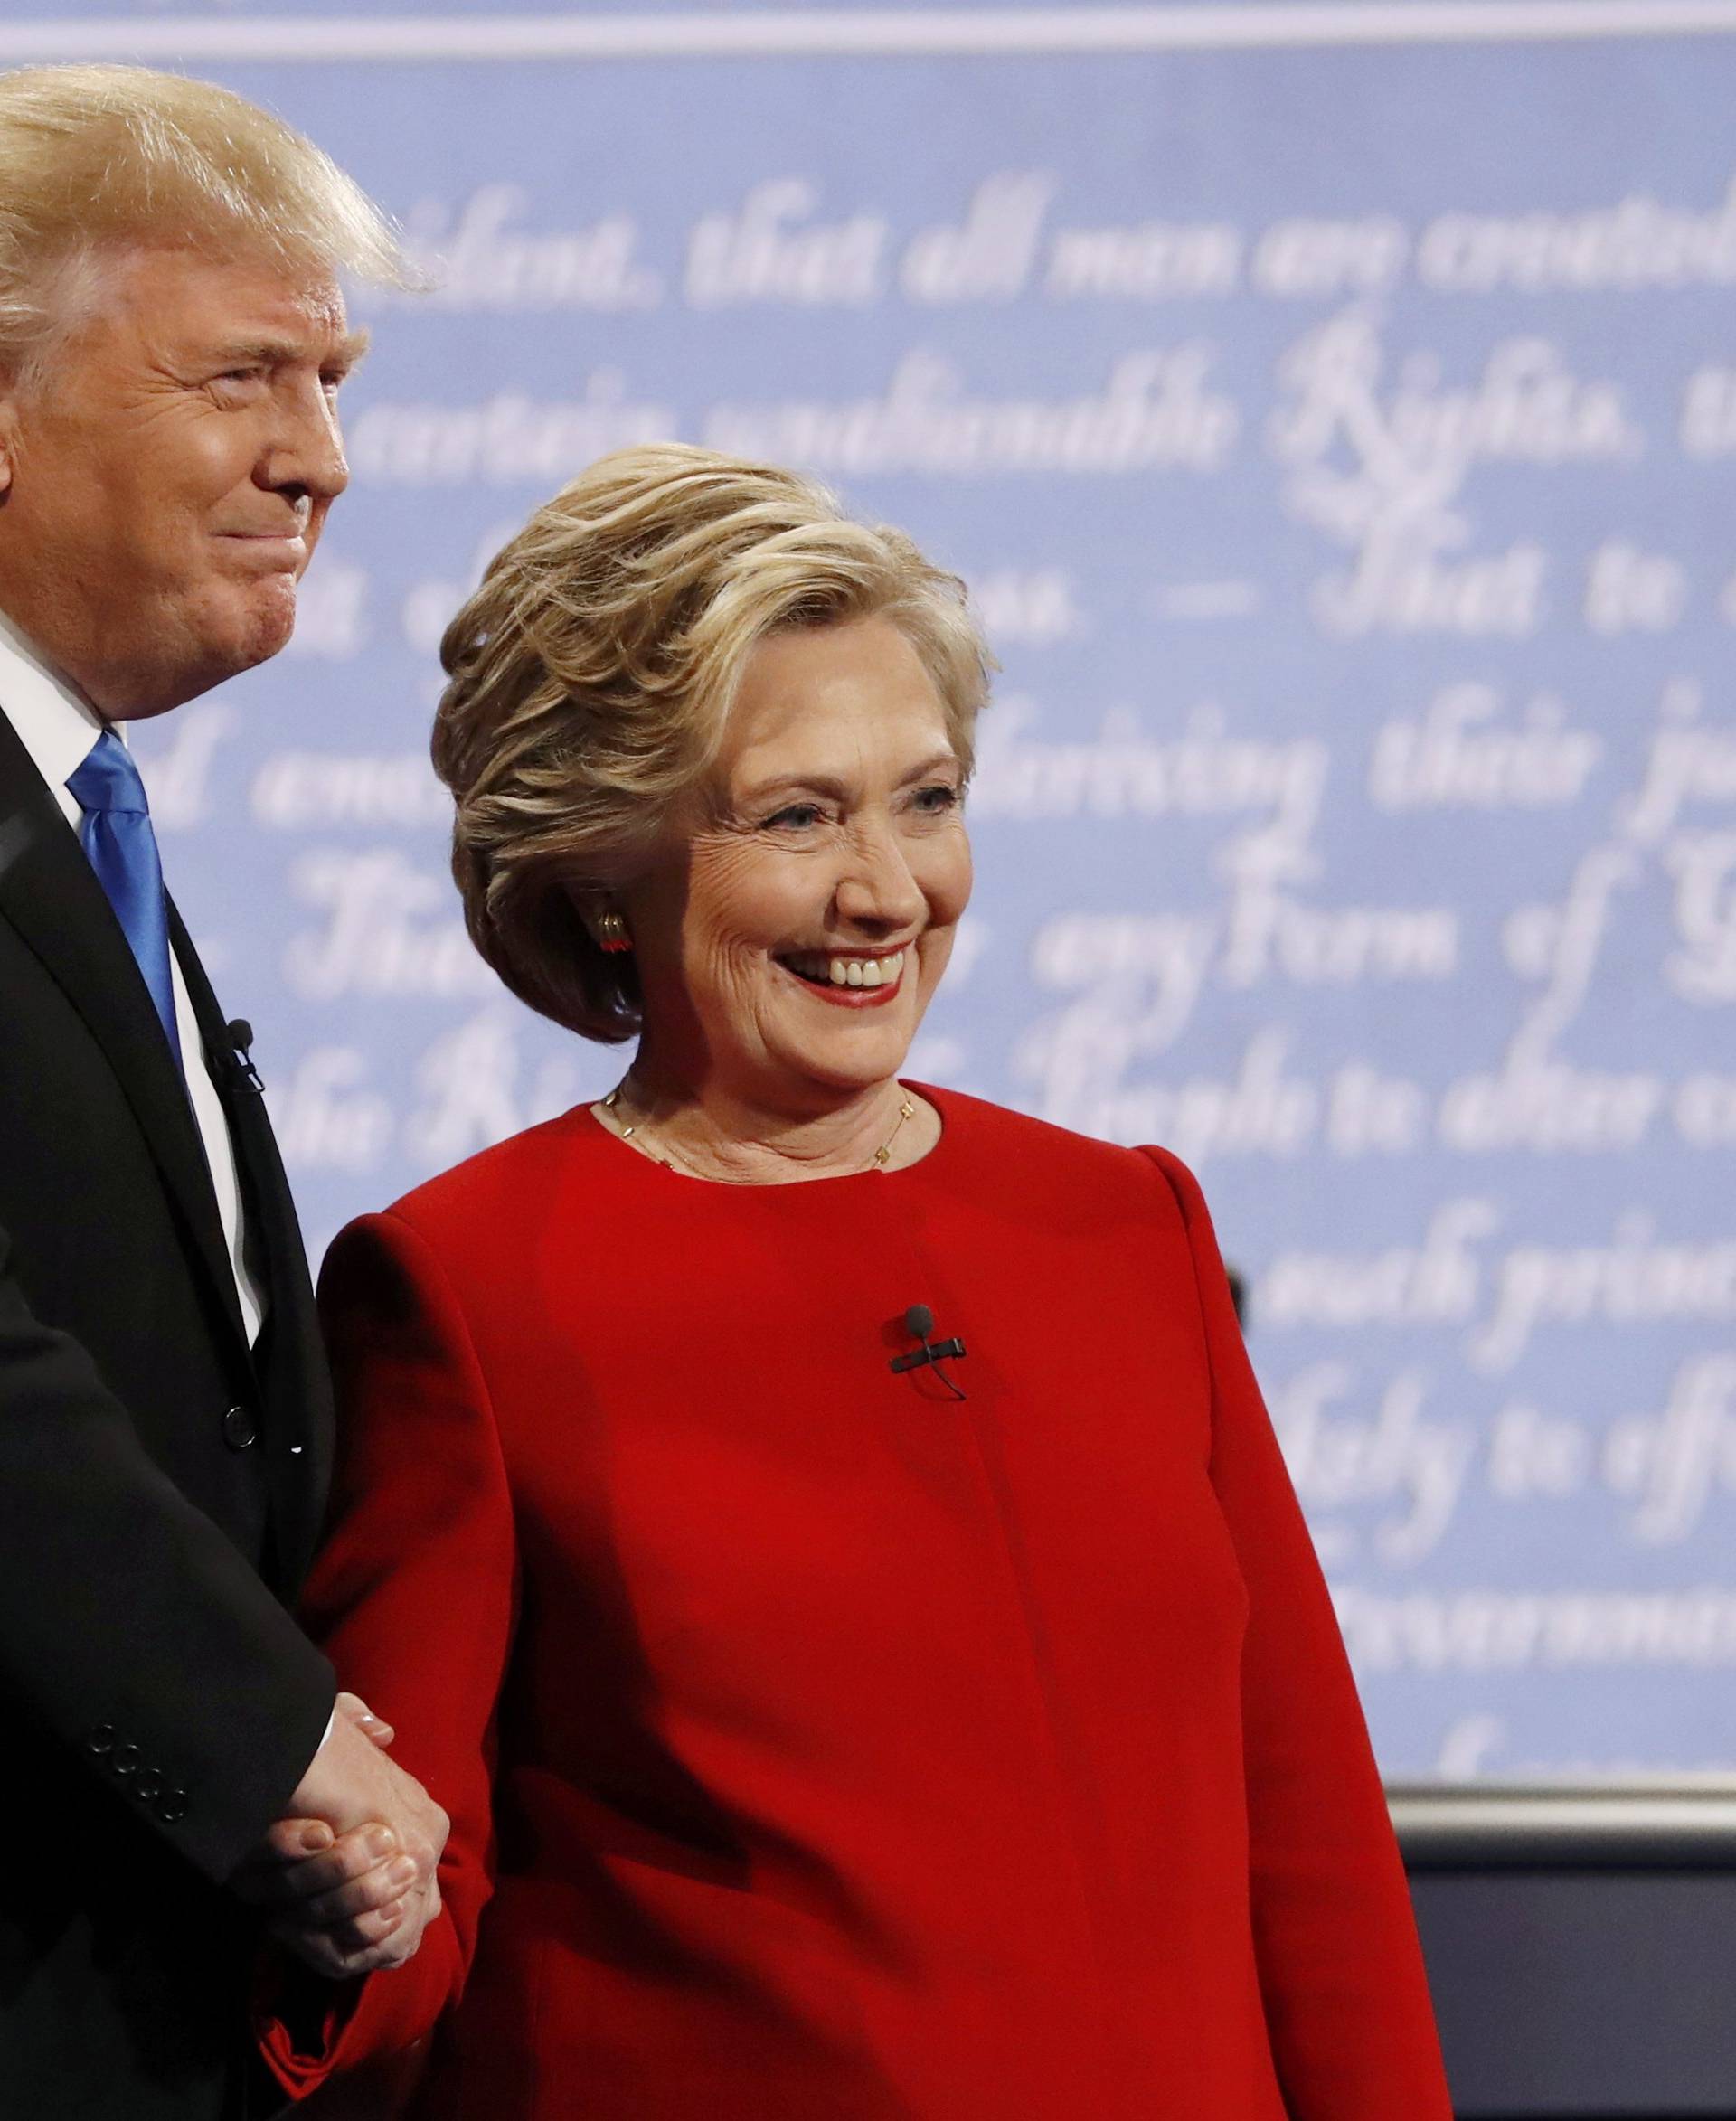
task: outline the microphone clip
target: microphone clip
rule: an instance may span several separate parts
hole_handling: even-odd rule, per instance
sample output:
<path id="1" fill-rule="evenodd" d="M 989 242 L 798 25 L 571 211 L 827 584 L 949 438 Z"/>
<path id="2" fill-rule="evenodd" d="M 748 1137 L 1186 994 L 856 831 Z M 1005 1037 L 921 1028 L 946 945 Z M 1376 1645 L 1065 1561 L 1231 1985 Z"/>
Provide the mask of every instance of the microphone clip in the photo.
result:
<path id="1" fill-rule="evenodd" d="M 961 1359 L 967 1353 L 962 1337 L 953 1336 L 937 1342 L 929 1339 L 934 1329 L 934 1315 L 927 1305 L 912 1305 L 907 1311 L 902 1321 L 906 1330 L 920 1342 L 918 1349 L 890 1359 L 888 1367 L 895 1374 L 905 1373 L 925 1366 L 932 1366 L 938 1378 L 956 1400 L 963 1400 L 968 1396 L 941 1366 L 946 1362 Z"/>
<path id="2" fill-rule="evenodd" d="M 246 1019 L 234 1019 L 224 1025 L 224 1037 L 231 1050 L 228 1059 L 231 1073 L 240 1087 L 257 1094 L 263 1094 L 265 1086 L 253 1061 L 250 1051 L 253 1036 L 252 1027 Z"/>

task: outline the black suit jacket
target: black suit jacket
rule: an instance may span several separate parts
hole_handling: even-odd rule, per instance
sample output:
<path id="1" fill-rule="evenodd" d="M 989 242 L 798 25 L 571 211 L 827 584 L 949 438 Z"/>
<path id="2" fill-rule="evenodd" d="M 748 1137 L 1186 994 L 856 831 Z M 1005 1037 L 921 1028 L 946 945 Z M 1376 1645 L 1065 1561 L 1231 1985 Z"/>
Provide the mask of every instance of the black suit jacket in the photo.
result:
<path id="1" fill-rule="evenodd" d="M 0 711 L 0 2113 L 42 2121 L 214 2121 L 239 2112 L 251 1925 L 221 1883 L 284 1805 L 319 1742 L 334 1694 L 332 1670 L 287 1615 L 316 1537 L 329 1460 L 331 1406 L 299 1234 L 262 1102 L 230 1054 L 220 1013 L 177 919 L 173 934 L 227 1110 L 250 1228 L 262 1250 L 269 1310 L 257 1349 L 249 1349 L 198 1131 L 136 961 L 74 835 Z"/>

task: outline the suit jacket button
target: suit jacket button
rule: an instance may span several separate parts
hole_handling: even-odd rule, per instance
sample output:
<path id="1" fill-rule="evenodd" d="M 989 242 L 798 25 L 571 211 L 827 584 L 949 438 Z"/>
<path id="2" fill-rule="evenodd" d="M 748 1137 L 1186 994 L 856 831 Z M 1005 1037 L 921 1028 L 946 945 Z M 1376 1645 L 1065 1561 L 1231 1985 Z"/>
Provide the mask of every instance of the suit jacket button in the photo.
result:
<path id="1" fill-rule="evenodd" d="M 248 1409 L 240 1405 L 232 1405 L 224 1412 L 222 1424 L 224 1441 L 232 1449 L 239 1452 L 249 1448 L 257 1442 L 259 1431 L 253 1417 Z"/>
<path id="2" fill-rule="evenodd" d="M 165 1778 L 160 1770 L 147 1769 L 136 1777 L 133 1784 L 134 1792 L 140 1798 L 147 1803 L 156 1799 L 163 1789 Z"/>
<path id="3" fill-rule="evenodd" d="M 109 1765 L 117 1777 L 123 1779 L 130 1777 L 137 1770 L 139 1760 L 139 1749 L 134 1744 L 123 1744 L 115 1749 L 110 1758 Z"/>
<path id="4" fill-rule="evenodd" d="M 105 1757 L 113 1750 L 117 1736 L 115 1727 L 110 1723 L 102 1723 L 93 1729 L 86 1739 L 88 1752 L 99 1758 Z"/>
<path id="5" fill-rule="evenodd" d="M 184 1816 L 187 1809 L 187 1796 L 184 1790 L 177 1787 L 167 1792 L 156 1802 L 155 1809 L 157 1818 L 165 1824 L 175 1824 Z"/>

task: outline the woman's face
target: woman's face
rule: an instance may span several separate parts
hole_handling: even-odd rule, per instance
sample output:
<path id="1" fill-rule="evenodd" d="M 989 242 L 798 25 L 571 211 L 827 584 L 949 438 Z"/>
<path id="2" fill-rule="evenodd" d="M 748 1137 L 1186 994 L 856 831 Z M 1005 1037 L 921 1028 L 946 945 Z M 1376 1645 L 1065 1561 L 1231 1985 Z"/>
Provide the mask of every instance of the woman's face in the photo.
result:
<path id="1" fill-rule="evenodd" d="M 876 618 L 785 633 L 760 643 L 749 660 L 713 772 L 638 883 L 620 894 L 645 994 L 646 1057 L 754 1102 L 809 1110 L 895 1076 L 945 967 L 971 885 L 971 855 L 962 815 L 962 778 L 938 693 L 911 646 L 889 620 Z"/>

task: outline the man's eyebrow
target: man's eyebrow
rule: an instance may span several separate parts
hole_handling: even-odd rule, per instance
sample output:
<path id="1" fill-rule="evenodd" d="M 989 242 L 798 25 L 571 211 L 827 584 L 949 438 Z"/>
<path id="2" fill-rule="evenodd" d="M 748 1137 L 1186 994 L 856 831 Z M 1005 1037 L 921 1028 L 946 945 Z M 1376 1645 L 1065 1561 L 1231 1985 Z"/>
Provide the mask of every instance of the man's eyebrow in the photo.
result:
<path id="1" fill-rule="evenodd" d="M 307 359 L 308 348 L 305 342 L 267 335 L 225 342 L 212 349 L 211 361 L 224 366 L 282 367 L 294 365 Z M 347 375 L 367 354 L 372 334 L 363 326 L 347 333 L 331 357 L 321 363 L 322 368 L 335 368 Z"/>

